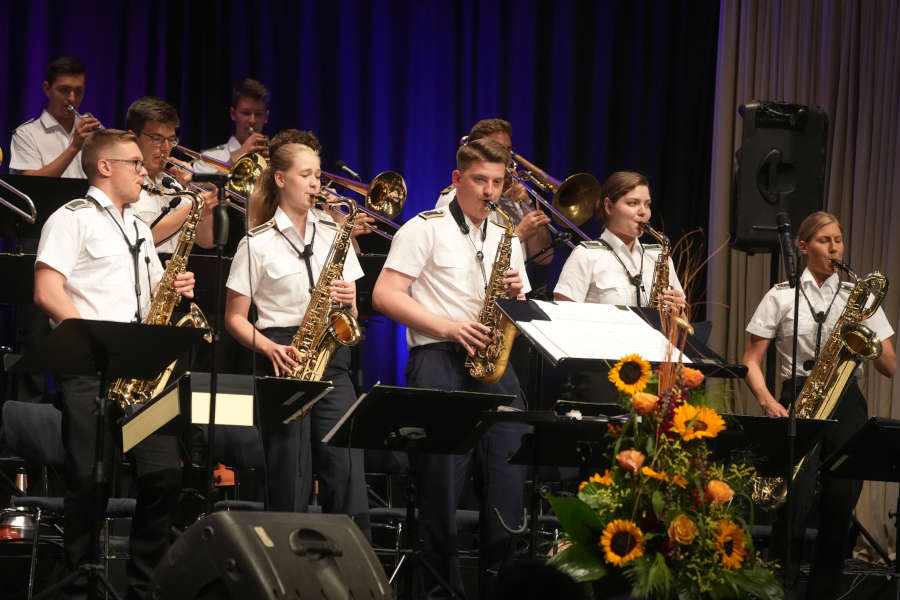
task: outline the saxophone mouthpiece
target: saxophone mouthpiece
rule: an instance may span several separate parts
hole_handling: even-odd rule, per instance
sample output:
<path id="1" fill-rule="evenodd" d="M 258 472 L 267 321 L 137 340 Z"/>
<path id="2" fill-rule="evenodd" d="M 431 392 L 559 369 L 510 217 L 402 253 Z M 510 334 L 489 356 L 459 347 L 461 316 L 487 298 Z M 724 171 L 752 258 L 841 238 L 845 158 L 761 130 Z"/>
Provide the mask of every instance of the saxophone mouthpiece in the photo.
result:
<path id="1" fill-rule="evenodd" d="M 843 271 L 856 280 L 858 277 L 854 271 L 845 263 L 833 258 L 829 258 L 829 261 L 838 269 Z"/>
<path id="2" fill-rule="evenodd" d="M 161 195 L 164 193 L 161 189 L 146 183 L 141 185 L 141 189 L 151 194 L 157 195 Z"/>

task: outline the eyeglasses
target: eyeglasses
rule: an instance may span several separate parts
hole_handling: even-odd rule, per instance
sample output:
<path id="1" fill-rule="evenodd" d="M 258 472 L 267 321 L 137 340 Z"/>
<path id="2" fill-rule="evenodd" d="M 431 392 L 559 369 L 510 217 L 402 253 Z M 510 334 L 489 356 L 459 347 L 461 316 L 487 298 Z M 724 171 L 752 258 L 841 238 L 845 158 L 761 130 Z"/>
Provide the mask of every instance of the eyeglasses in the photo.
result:
<path id="1" fill-rule="evenodd" d="M 106 158 L 105 160 L 118 162 L 122 162 L 131 163 L 136 173 L 140 173 L 144 166 L 144 162 L 140 159 L 128 159 L 110 158 Z"/>
<path id="2" fill-rule="evenodd" d="M 161 147 L 164 142 L 168 142 L 170 146 L 174 147 L 178 145 L 179 139 L 177 136 L 165 137 L 161 135 L 157 134 L 151 134 L 140 132 L 140 135 L 144 135 L 150 139 L 152 144 L 157 147 Z"/>

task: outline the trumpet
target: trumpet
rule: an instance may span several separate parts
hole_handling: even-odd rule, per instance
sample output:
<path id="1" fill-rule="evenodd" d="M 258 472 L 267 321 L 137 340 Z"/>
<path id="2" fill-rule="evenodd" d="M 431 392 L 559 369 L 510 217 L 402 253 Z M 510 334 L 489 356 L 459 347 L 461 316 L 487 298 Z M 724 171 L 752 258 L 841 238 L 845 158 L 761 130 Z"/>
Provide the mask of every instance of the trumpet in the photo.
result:
<path id="1" fill-rule="evenodd" d="M 76 117 L 80 119 L 95 118 L 90 112 L 87 112 L 82 114 L 78 113 L 75 107 L 71 104 L 66 104 L 65 108 L 70 112 Z M 104 129 L 104 128 L 101 122 L 95 129 Z"/>
<path id="2" fill-rule="evenodd" d="M 399 229 L 401 225 L 392 220 L 401 212 L 407 198 L 407 189 L 404 178 L 398 173 L 391 171 L 382 172 L 373 179 L 368 185 L 337 175 L 322 171 L 322 177 L 330 182 L 355 192 L 365 198 L 365 207 L 357 203 L 359 211 L 388 226 Z M 394 236 L 375 227 L 371 227 L 373 232 L 386 239 L 391 240 Z M 329 190 L 323 185 L 322 191 L 336 198 L 347 200 L 347 198 Z"/>
<path id="3" fill-rule="evenodd" d="M 0 187 L 14 194 L 27 203 L 29 209 L 28 213 L 1 197 L 0 198 L 0 204 L 1 204 L 20 216 L 30 224 L 36 223 L 37 212 L 34 204 L 30 197 L 5 181 L 0 178 Z M 0 164 L 2 164 L 3 156 L 2 149 L 0 149 Z"/>

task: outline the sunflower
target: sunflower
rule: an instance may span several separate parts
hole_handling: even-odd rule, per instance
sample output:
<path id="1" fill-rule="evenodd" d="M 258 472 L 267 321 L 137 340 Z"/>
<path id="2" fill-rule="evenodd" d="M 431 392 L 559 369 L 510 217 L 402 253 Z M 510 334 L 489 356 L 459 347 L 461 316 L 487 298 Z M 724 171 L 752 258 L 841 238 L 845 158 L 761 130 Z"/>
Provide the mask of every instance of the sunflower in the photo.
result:
<path id="1" fill-rule="evenodd" d="M 633 354 L 624 357 L 618 362 L 614 366 L 609 372 L 608 377 L 609 381 L 613 383 L 619 391 L 632 395 L 643 390 L 646 386 L 651 375 L 651 370 L 649 362 L 645 360 L 638 354 Z"/>
<path id="2" fill-rule="evenodd" d="M 724 420 L 717 414 L 715 410 L 708 407 L 698 407 L 688 404 L 683 404 L 676 409 L 672 420 L 672 431 L 682 435 L 685 441 L 707 437 L 712 438 L 725 429 Z"/>
<path id="3" fill-rule="evenodd" d="M 627 520 L 614 520 L 607 525 L 598 544 L 604 550 L 605 560 L 612 565 L 620 566 L 643 555 L 644 551 L 643 533 L 634 522 Z"/>
<path id="4" fill-rule="evenodd" d="M 722 565 L 727 569 L 740 569 L 743 561 L 747 558 L 748 552 L 745 547 L 745 533 L 742 527 L 730 520 L 723 519 L 718 521 L 718 527 L 715 545 L 717 553 L 721 555 Z"/>
<path id="5" fill-rule="evenodd" d="M 609 469 L 606 469 L 604 474 L 605 475 L 601 476 L 597 473 L 590 477 L 590 481 L 602 484 L 607 486 L 612 484 L 612 478 Z"/>

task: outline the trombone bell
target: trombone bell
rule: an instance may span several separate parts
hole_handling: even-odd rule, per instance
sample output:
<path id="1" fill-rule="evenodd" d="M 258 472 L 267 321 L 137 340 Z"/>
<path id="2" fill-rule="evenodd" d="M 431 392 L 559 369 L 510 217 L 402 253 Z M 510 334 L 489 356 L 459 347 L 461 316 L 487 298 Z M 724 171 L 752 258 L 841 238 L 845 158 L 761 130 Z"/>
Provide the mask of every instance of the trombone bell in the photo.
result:
<path id="1" fill-rule="evenodd" d="M 585 223 L 593 217 L 595 202 L 599 197 L 601 188 L 599 181 L 592 175 L 588 173 L 576 173 L 565 179 L 556 191 L 551 204 L 557 211 L 565 216 L 571 222 L 579 226 Z M 564 221 L 554 214 L 552 219 L 561 226 L 568 226 Z"/>
<path id="2" fill-rule="evenodd" d="M 394 220 L 401 213 L 407 199 L 407 189 L 404 178 L 398 173 L 391 171 L 386 171 L 376 176 L 370 184 L 366 199 L 366 208 L 388 219 Z"/>

